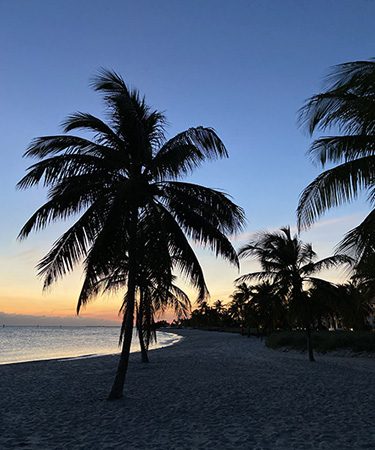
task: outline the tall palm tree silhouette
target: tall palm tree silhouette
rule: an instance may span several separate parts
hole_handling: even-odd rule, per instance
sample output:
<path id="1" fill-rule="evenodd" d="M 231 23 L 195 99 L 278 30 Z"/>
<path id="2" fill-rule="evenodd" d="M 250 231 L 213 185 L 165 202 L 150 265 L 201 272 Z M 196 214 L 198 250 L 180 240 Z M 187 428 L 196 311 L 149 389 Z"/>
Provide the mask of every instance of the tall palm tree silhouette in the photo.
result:
<path id="1" fill-rule="evenodd" d="M 87 293 L 99 275 L 110 275 L 111 266 L 107 261 L 116 261 L 119 254 L 126 256 L 128 262 L 127 285 L 124 298 L 123 341 L 120 359 L 109 399 L 121 398 L 127 370 L 133 327 L 135 303 L 138 290 L 137 275 L 142 266 L 141 254 L 149 244 L 157 247 L 164 266 L 181 272 L 198 289 L 198 300 L 202 301 L 208 293 L 202 269 L 189 241 L 191 239 L 209 248 L 232 263 L 238 266 L 238 257 L 227 236 L 239 230 L 244 222 L 244 212 L 222 192 L 179 180 L 208 159 L 228 157 L 225 147 L 213 129 L 201 127 L 191 128 L 167 141 L 164 133 L 165 117 L 160 112 L 151 110 L 137 91 L 129 88 L 121 77 L 114 72 L 102 70 L 93 83 L 93 88 L 103 94 L 107 110 L 108 124 L 90 114 L 78 112 L 68 117 L 64 124 L 64 132 L 81 129 L 85 132 L 85 137 L 67 135 L 47 136 L 34 139 L 24 155 L 40 159 L 29 168 L 27 174 L 18 184 L 18 188 L 27 188 L 41 183 L 48 188 L 48 201 L 34 213 L 21 230 L 19 237 L 26 238 L 32 230 L 42 229 L 52 222 L 82 213 L 77 221 L 59 238 L 38 265 L 39 273 L 44 276 L 46 287 L 71 270 L 83 259 L 85 279 L 77 308 L 78 313 L 88 300 Z M 143 250 L 137 241 L 140 234 L 148 237 L 147 242 L 142 241 Z M 92 139 L 87 138 L 86 133 L 93 133 Z"/>

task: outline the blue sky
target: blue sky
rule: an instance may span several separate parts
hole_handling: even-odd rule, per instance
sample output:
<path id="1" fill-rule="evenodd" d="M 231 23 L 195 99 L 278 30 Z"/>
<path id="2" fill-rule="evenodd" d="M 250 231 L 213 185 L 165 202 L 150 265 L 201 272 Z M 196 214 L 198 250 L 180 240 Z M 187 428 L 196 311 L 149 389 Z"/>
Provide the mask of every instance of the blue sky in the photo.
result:
<path id="1" fill-rule="evenodd" d="M 375 2 L 365 0 L 261 1 L 127 1 L 0 1 L 0 50 L 2 67 L 0 73 L 0 147 L 2 156 L 0 202 L 3 211 L 0 238 L 0 311 L 7 313 L 33 313 L 33 302 L 39 302 L 35 314 L 66 314 L 53 308 L 54 296 L 60 296 L 68 315 L 77 290 L 79 276 L 43 298 L 40 294 L 41 284 L 35 277 L 34 265 L 66 225 L 59 224 L 21 244 L 14 240 L 22 224 L 45 198 L 42 190 L 16 192 L 15 185 L 29 163 L 20 157 L 33 137 L 60 132 L 59 125 L 66 115 L 78 109 L 102 116 L 102 104 L 99 97 L 89 87 L 89 80 L 101 66 L 119 71 L 129 84 L 138 88 L 153 107 L 165 111 L 170 124 L 168 132 L 171 136 L 191 126 L 201 125 L 214 127 L 230 151 L 230 159 L 208 164 L 197 171 L 191 179 L 204 185 L 225 189 L 245 210 L 248 218 L 247 233 L 266 228 L 272 229 L 295 222 L 295 211 L 300 192 L 320 171 L 305 156 L 311 138 L 297 126 L 297 112 L 307 98 L 321 89 L 323 78 L 330 66 L 343 62 L 368 58 L 374 56 L 373 20 L 375 13 Z M 334 210 L 323 218 L 321 224 L 302 237 L 313 242 L 322 255 L 330 253 L 345 231 L 356 225 L 366 211 L 365 203 L 360 202 Z M 230 294 L 235 273 L 206 254 L 202 258 L 213 297 Z M 30 297 L 29 307 L 24 306 L 29 291 Z"/>

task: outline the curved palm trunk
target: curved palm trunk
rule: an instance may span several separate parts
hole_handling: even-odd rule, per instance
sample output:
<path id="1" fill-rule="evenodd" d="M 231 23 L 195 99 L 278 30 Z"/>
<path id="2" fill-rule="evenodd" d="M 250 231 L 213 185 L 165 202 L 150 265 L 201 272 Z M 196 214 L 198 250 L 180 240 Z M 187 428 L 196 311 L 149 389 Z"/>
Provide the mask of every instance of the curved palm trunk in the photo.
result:
<path id="1" fill-rule="evenodd" d="M 133 212 L 129 229 L 129 260 L 128 281 L 126 301 L 126 312 L 124 315 L 124 335 L 122 349 L 119 361 L 115 378 L 108 400 L 115 400 L 123 397 L 123 390 L 128 366 L 130 350 L 133 332 L 134 311 L 135 307 L 136 283 L 137 260 L 136 256 L 137 246 L 137 227 L 138 213 L 136 208 Z"/>
<path id="2" fill-rule="evenodd" d="M 296 276 L 295 281 L 294 279 L 293 294 L 294 298 L 300 302 L 304 307 L 302 313 L 302 318 L 303 318 L 302 322 L 305 329 L 306 335 L 307 348 L 308 356 L 310 362 L 315 362 L 313 351 L 312 341 L 311 334 L 311 321 L 310 306 L 306 296 L 303 295 L 302 285 L 302 281 L 299 276 Z"/>
<path id="3" fill-rule="evenodd" d="M 143 294 L 141 290 L 140 297 L 140 303 L 139 308 L 137 312 L 137 328 L 140 346 L 141 352 L 141 359 L 143 363 L 148 363 L 149 361 L 148 354 L 144 340 L 144 338 L 142 330 L 143 308 Z"/>
<path id="4" fill-rule="evenodd" d="M 141 351 L 141 359 L 143 363 L 149 363 L 148 353 L 145 345 L 143 335 L 141 331 L 141 330 L 138 331 L 139 335 L 139 339 Z"/>
<path id="5" fill-rule="evenodd" d="M 314 362 L 315 360 L 313 352 L 312 340 L 311 335 L 311 331 L 310 324 L 307 323 L 306 326 L 306 330 L 307 346 L 309 361 Z"/>
<path id="6" fill-rule="evenodd" d="M 114 382 L 110 393 L 107 400 L 113 400 L 122 398 L 124 385 L 128 366 L 131 343 L 132 339 L 134 314 L 135 294 L 135 283 L 130 283 L 130 275 L 129 277 L 127 299 L 126 313 L 124 316 L 124 335 L 122 349 Z"/>
<path id="7" fill-rule="evenodd" d="M 305 300 L 306 305 L 305 326 L 306 333 L 307 345 L 308 357 L 310 362 L 314 362 L 315 360 L 313 352 L 312 338 L 311 333 L 311 321 L 310 306 L 307 300 Z"/>

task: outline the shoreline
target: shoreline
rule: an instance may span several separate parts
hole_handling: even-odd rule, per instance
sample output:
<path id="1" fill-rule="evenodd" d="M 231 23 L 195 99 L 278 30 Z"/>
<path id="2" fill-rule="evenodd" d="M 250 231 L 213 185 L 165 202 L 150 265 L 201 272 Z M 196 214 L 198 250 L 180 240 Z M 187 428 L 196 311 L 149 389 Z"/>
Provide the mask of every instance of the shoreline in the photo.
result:
<path id="1" fill-rule="evenodd" d="M 93 358 L 97 358 L 107 356 L 115 356 L 121 354 L 119 353 L 109 353 L 107 354 L 91 354 L 75 356 L 57 357 L 53 358 L 39 359 L 26 360 L 10 362 L 3 362 L 5 363 L 0 362 L 0 367 L 5 366 L 24 364 L 37 363 L 49 362 L 54 361 L 58 361 L 62 362 L 64 361 L 83 360 Z M 134 351 L 136 352 L 132 352 L 132 353 L 136 353 L 140 351 Z"/>
<path id="2" fill-rule="evenodd" d="M 83 355 L 61 356 L 51 357 L 39 359 L 29 359 L 16 361 L 6 362 L 0 362 L 0 367 L 3 366 L 18 364 L 24 364 L 36 362 L 59 361 L 81 360 L 109 356 L 115 357 L 120 355 L 121 351 L 120 348 L 118 352 L 99 353 L 81 354 Z M 159 343 L 155 344 L 158 346 L 149 349 L 149 352 L 174 345 L 184 338 L 180 338 L 174 341 L 159 345 Z M 157 330 L 162 332 L 171 336 L 180 336 L 176 333 L 171 332 L 163 330 Z M 136 353 L 140 353 L 140 349 L 130 351 L 131 354 Z"/>
<path id="3" fill-rule="evenodd" d="M 371 448 L 375 446 L 375 434 L 372 430 L 375 417 L 373 406 L 375 396 L 373 379 L 375 371 L 374 362 L 359 358 L 320 357 L 311 365 L 303 355 L 278 352 L 267 348 L 255 338 L 246 339 L 230 333 L 177 329 L 176 333 L 184 338 L 174 345 L 150 351 L 150 364 L 142 364 L 138 353 L 131 354 L 124 399 L 113 402 L 106 401 L 116 369 L 117 357 L 109 355 L 85 359 L 63 360 L 58 364 L 53 360 L 0 366 L 0 406 L 2 413 L 0 424 L 0 447 L 8 449 L 22 448 L 33 449 L 99 449 L 103 448 L 164 449 L 220 448 L 225 449 L 339 449 Z"/>

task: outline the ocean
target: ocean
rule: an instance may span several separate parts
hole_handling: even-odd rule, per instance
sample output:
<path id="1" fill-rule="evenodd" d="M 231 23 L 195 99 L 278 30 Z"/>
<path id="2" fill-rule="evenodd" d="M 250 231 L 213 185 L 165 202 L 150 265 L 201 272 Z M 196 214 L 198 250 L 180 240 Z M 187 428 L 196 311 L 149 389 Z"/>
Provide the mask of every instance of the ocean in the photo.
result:
<path id="1" fill-rule="evenodd" d="M 34 361 L 41 360 L 86 357 L 120 353 L 120 348 L 118 344 L 120 327 L 70 327 L 42 326 L 38 327 L 18 326 L 5 326 L 0 329 L 0 364 Z M 157 331 L 157 343 L 149 348 L 159 348 L 171 345 L 182 339 L 176 334 Z M 137 336 L 134 329 L 131 352 L 135 352 L 140 350 Z"/>

